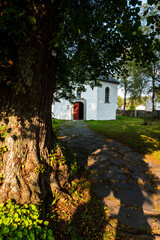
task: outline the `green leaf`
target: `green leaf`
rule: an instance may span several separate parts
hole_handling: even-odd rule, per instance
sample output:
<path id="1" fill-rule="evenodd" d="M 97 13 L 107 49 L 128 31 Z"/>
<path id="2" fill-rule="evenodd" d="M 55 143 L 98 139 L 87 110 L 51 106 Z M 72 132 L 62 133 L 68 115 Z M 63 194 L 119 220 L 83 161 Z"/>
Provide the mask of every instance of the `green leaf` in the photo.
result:
<path id="1" fill-rule="evenodd" d="M 56 239 L 52 236 L 48 236 L 48 240 L 54 240 Z"/>
<path id="2" fill-rule="evenodd" d="M 43 225 L 44 224 L 46 226 L 50 225 L 49 224 L 49 222 L 48 221 L 44 221 Z"/>
<path id="3" fill-rule="evenodd" d="M 16 222 L 20 222 L 21 219 L 19 218 L 15 218 L 14 221 Z"/>
<path id="4" fill-rule="evenodd" d="M 14 218 L 18 218 L 19 217 L 18 213 L 15 213 L 14 216 Z"/>
<path id="5" fill-rule="evenodd" d="M 58 47 L 59 45 L 59 43 L 55 43 L 54 46 L 54 47 Z"/>
<path id="6" fill-rule="evenodd" d="M 4 149 L 3 147 L 3 152 L 6 152 L 7 150 L 6 146 Z"/>
<path id="7" fill-rule="evenodd" d="M 46 239 L 47 236 L 46 233 L 42 233 L 44 234 L 41 234 L 41 238 L 44 239 Z"/>
<path id="8" fill-rule="evenodd" d="M 42 233 L 42 228 L 39 226 L 37 226 L 36 228 L 36 232 L 38 235 L 41 231 Z"/>
<path id="9" fill-rule="evenodd" d="M 9 232 L 9 228 L 8 227 L 4 227 L 3 229 L 2 227 L 2 234 L 7 235 Z"/>
<path id="10" fill-rule="evenodd" d="M 31 240 L 35 240 L 35 235 L 32 233 L 30 233 L 29 238 Z"/>
<path id="11" fill-rule="evenodd" d="M 21 231 L 18 231 L 17 235 L 19 238 L 23 238 L 23 235 Z"/>
<path id="12" fill-rule="evenodd" d="M 24 204 L 24 208 L 28 208 L 28 204 Z"/>
<path id="13" fill-rule="evenodd" d="M 34 16 L 29 16 L 28 19 L 29 23 L 33 25 L 36 24 L 36 20 Z"/>
<path id="14" fill-rule="evenodd" d="M 1 135 L 2 138 L 6 138 L 7 134 L 8 134 L 6 130 L 5 133 L 4 131 Z"/>
<path id="15" fill-rule="evenodd" d="M 34 214 L 32 214 L 32 219 L 34 219 L 34 220 L 38 219 L 39 216 Z"/>
<path id="16" fill-rule="evenodd" d="M 0 131 L 3 131 L 4 130 L 6 126 L 4 125 L 3 125 L 0 127 Z"/>
<path id="17" fill-rule="evenodd" d="M 51 229 L 48 230 L 48 235 L 53 235 L 53 233 Z"/>
<path id="18" fill-rule="evenodd" d="M 30 208 L 34 211 L 35 210 L 37 210 L 37 208 L 34 204 L 30 204 Z"/>
<path id="19" fill-rule="evenodd" d="M 9 225 L 10 221 L 10 219 L 5 217 L 3 220 L 4 225 Z"/>
<path id="20" fill-rule="evenodd" d="M 25 219 L 24 223 L 27 228 L 29 224 L 27 219 L 26 221 Z"/>
<path id="21" fill-rule="evenodd" d="M 0 205 L 0 209 L 4 207 L 4 204 L 2 202 Z"/>
<path id="22" fill-rule="evenodd" d="M 27 12 L 24 10 L 21 12 L 20 12 L 18 16 L 22 16 Z"/>
<path id="23" fill-rule="evenodd" d="M 15 231 L 17 228 L 17 223 L 16 225 L 15 223 L 11 225 L 11 231 Z"/>
<path id="24" fill-rule="evenodd" d="M 24 221 L 26 221 L 27 217 L 26 216 L 22 214 L 21 216 L 21 220 Z"/>
<path id="25" fill-rule="evenodd" d="M 33 223 L 31 219 L 28 219 L 27 221 L 29 226 L 30 224 L 30 227 Z"/>
<path id="26" fill-rule="evenodd" d="M 28 235 L 28 230 L 26 229 L 23 230 L 23 235 Z"/>

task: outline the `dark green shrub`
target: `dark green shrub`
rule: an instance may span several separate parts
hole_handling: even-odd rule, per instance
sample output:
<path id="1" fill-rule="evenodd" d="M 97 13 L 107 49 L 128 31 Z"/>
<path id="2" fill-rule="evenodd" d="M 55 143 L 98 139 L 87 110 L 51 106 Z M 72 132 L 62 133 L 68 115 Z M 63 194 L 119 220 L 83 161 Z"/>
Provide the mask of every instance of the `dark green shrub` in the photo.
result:
<path id="1" fill-rule="evenodd" d="M 148 116 L 150 115 L 144 117 L 144 125 L 152 125 L 152 124 L 154 120 L 153 116 Z"/>

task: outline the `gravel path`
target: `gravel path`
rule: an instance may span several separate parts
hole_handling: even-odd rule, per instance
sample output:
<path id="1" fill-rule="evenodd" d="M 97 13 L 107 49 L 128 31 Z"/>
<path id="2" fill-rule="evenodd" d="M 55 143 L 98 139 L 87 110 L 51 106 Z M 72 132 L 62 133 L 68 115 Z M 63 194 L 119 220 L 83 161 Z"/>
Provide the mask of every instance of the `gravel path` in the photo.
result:
<path id="1" fill-rule="evenodd" d="M 66 121 L 61 127 L 60 132 L 61 140 L 65 142 L 68 148 L 73 152 L 77 154 L 77 157 L 81 164 L 86 165 L 91 171 L 91 175 L 95 183 L 95 193 L 99 196 L 100 200 L 106 207 L 108 216 L 118 221 L 120 225 L 124 226 L 127 231 L 135 235 L 140 234 L 138 238 L 134 239 L 160 239 L 160 165 L 152 162 L 147 162 L 144 156 L 138 154 L 128 147 L 116 141 L 108 139 L 101 135 L 98 135 L 88 128 L 86 123 L 79 121 Z M 141 236 L 142 232 L 149 233 L 143 238 Z"/>

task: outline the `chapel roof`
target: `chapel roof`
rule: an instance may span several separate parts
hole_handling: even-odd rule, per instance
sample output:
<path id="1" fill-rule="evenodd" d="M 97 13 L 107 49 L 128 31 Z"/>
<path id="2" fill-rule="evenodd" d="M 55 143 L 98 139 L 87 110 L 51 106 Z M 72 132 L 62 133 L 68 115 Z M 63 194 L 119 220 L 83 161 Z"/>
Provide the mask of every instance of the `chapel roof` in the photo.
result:
<path id="1" fill-rule="evenodd" d="M 112 83 L 116 84 L 120 84 L 118 83 L 120 82 L 111 77 L 108 77 L 108 78 L 104 76 L 100 76 L 99 78 L 98 76 L 98 80 Z"/>

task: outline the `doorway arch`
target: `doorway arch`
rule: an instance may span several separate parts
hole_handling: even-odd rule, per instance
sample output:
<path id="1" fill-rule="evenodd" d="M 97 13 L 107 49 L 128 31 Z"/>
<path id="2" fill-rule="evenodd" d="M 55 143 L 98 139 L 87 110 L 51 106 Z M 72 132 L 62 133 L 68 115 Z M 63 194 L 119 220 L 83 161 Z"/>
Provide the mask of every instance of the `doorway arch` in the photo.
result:
<path id="1" fill-rule="evenodd" d="M 82 102 L 75 102 L 74 105 L 74 120 L 83 120 L 84 118 L 84 103 Z"/>

